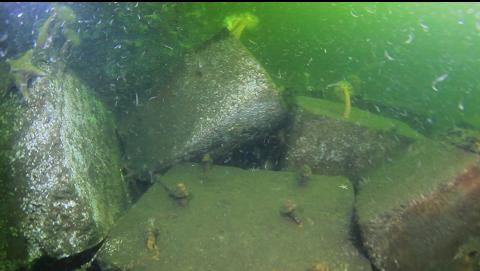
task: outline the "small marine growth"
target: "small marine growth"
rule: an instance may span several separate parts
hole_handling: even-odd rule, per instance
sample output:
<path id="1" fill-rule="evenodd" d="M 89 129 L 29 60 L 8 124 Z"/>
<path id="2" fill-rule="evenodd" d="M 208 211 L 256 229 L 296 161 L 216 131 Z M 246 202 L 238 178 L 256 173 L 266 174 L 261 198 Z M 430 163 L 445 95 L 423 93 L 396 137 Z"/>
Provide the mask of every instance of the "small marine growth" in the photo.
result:
<path id="1" fill-rule="evenodd" d="M 296 223 L 298 225 L 302 225 L 302 220 L 299 216 L 297 212 L 297 207 L 295 203 L 291 200 L 286 200 L 288 201 L 285 201 L 280 210 L 280 214 L 290 219 Z"/>
<path id="2" fill-rule="evenodd" d="M 304 186 L 305 185 L 310 181 L 312 174 L 312 169 L 307 165 L 303 165 L 300 171 L 299 184 L 300 186 Z"/>

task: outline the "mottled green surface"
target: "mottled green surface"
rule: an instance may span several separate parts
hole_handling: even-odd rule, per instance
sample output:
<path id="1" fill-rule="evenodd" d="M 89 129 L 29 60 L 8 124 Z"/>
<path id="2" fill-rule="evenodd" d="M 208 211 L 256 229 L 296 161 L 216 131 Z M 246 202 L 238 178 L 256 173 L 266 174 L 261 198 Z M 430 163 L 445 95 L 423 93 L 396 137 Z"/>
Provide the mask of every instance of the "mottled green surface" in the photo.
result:
<path id="1" fill-rule="evenodd" d="M 353 190 L 348 180 L 342 177 L 332 177 L 312 176 L 310 183 L 304 187 L 297 187 L 297 174 L 289 172 L 255 171 L 242 170 L 237 168 L 215 166 L 205 175 L 199 165 L 191 164 L 183 164 L 174 168 L 159 179 L 169 187 L 174 187 L 177 182 L 184 182 L 193 196 L 187 207 L 180 207 L 169 197 L 163 187 L 157 183 L 133 206 L 112 231 L 110 237 L 99 256 L 99 260 L 105 265 L 116 266 L 123 270 L 210 270 L 295 270 L 302 271 L 316 263 L 323 262 L 328 263 L 330 270 L 371 270 L 368 262 L 361 258 L 349 241 L 349 228 L 353 202 Z M 299 215 L 304 222 L 301 227 L 289 219 L 280 215 L 280 208 L 286 199 L 291 199 L 298 205 Z M 157 243 L 159 250 L 159 260 L 154 260 L 154 251 L 148 251 L 146 245 L 146 233 L 149 229 L 152 219 L 159 232 Z"/>
<path id="2" fill-rule="evenodd" d="M 19 238 L 9 240 L 8 257 L 28 254 L 28 259 L 33 261 L 44 254 L 54 257 L 63 257 L 78 253 L 100 242 L 119 215 L 128 204 L 127 192 L 120 173 L 120 156 L 115 136 L 113 117 L 90 89 L 74 75 L 51 65 L 47 76 L 35 80 L 30 88 L 28 101 L 21 102 L 19 97 L 9 98 L 2 106 L 2 147 L 2 187 L 9 205 L 9 209 L 2 209 L 1 217 L 8 218 L 8 223 L 18 234 Z"/>
<path id="3" fill-rule="evenodd" d="M 358 109 L 353 107 L 349 118 L 347 119 L 343 117 L 344 106 L 343 103 L 333 102 L 326 100 L 312 98 L 304 96 L 297 97 L 297 102 L 300 107 L 310 112 L 339 120 L 348 121 L 359 124 L 361 126 L 385 132 L 392 132 L 402 136 L 408 137 L 414 139 L 423 138 L 420 134 L 406 124 L 394 119 L 391 119 L 376 115 L 370 112 Z"/>
<path id="4" fill-rule="evenodd" d="M 0 104 L 0 191 L 2 191 L 0 198 L 0 270 L 5 271 L 15 270 L 18 267 L 17 264 L 21 264 L 26 256 L 23 245 L 23 238 L 19 229 L 19 222 L 16 216 L 19 214 L 14 210 L 19 204 L 18 199 L 13 192 L 15 185 L 11 178 L 11 172 L 9 162 L 11 155 L 11 147 L 13 144 L 15 136 L 19 129 L 18 125 L 14 125 L 16 119 L 20 114 L 20 109 L 16 103 L 16 99 L 11 97 L 2 97 Z"/>

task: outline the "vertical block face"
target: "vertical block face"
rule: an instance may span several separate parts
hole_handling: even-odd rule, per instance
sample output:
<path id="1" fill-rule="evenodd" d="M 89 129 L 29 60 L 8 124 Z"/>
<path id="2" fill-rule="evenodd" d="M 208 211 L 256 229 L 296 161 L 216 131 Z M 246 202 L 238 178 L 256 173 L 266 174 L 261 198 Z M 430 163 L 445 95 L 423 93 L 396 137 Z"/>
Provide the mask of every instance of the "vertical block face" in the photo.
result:
<path id="1" fill-rule="evenodd" d="M 250 171 L 229 167 L 214 166 L 205 174 L 201 166 L 192 164 L 183 164 L 173 168 L 164 176 L 141 198 L 121 220 L 100 252 L 98 259 L 107 270 L 255 270 L 293 270 L 303 271 L 315 265 L 323 266 L 329 270 L 371 270 L 368 261 L 362 258 L 349 241 L 349 227 L 353 202 L 353 190 L 348 180 L 342 177 L 328 177 L 313 175 L 309 183 L 304 186 L 298 186 L 297 175 L 290 172 Z M 191 196 L 186 205 L 179 204 L 167 191 L 174 191 L 181 181 Z M 295 218 L 285 215 L 284 204 L 288 200 L 295 205 Z M 151 238 L 152 227 L 156 233 L 155 238 Z"/>
<path id="2" fill-rule="evenodd" d="M 285 113 L 274 85 L 267 73 L 245 47 L 237 40 L 225 34 L 211 41 L 186 57 L 184 65 L 172 82 L 158 89 L 156 96 L 142 104 L 139 114 L 130 119 L 128 124 L 123 127 L 122 132 L 126 139 L 126 146 L 130 164 L 134 168 L 139 169 L 170 165 L 177 161 L 201 154 L 207 150 L 212 153 L 224 153 L 244 142 L 259 138 L 278 126 L 284 117 Z"/>
<path id="3" fill-rule="evenodd" d="M 3 211 L 16 214 L 11 219 L 19 233 L 25 240 L 25 248 L 29 260 L 33 260 L 43 255 L 54 257 L 66 257 L 84 251 L 102 240 L 111 226 L 128 205 L 128 195 L 120 174 L 119 150 L 115 138 L 113 117 L 85 84 L 71 74 L 53 70 L 48 76 L 36 80 L 31 87 L 28 102 L 24 104 L 17 104 L 17 113 L 8 127 L 12 132 L 11 155 L 8 160 L 0 161 L 9 168 L 1 184 L 12 189 L 6 193 L 15 199 L 5 201 L 11 208 Z"/>
<path id="4" fill-rule="evenodd" d="M 405 153 L 365 177 L 361 185 L 357 203 L 358 216 L 366 248 L 368 249 L 372 262 L 381 270 L 456 270 L 465 264 L 463 255 L 459 254 L 460 248 L 473 237 L 480 233 L 480 204 L 478 200 L 480 193 L 480 169 L 478 156 L 437 143 L 427 142 L 416 142 Z"/>

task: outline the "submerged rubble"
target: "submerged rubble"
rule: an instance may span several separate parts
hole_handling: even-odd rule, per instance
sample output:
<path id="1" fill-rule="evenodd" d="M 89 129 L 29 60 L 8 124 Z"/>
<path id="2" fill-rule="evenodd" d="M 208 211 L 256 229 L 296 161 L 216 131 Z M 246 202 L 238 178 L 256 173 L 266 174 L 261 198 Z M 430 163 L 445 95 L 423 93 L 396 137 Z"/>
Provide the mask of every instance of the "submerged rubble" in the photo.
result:
<path id="1" fill-rule="evenodd" d="M 161 89 L 139 109 L 138 114 L 134 114 L 125 126 L 120 127 L 120 131 L 126 142 L 127 162 L 136 170 L 148 169 L 155 170 L 164 168 L 182 160 L 198 157 L 208 151 L 212 157 L 224 154 L 243 143 L 259 138 L 277 127 L 286 115 L 275 87 L 267 73 L 246 48 L 238 40 L 227 33 L 222 33 L 185 58 L 185 66 L 172 82 Z"/>
<path id="2" fill-rule="evenodd" d="M 349 241 L 349 227 L 353 204 L 353 191 L 340 189 L 340 185 L 351 186 L 346 178 L 312 175 L 308 189 L 298 187 L 295 172 L 253 171 L 231 167 L 217 166 L 211 168 L 207 179 L 200 164 L 183 163 L 175 166 L 163 176 L 157 177 L 157 181 L 115 226 L 97 257 L 99 264 L 105 271 L 112 270 L 211 270 L 253 271 L 276 270 L 304 271 L 311 266 L 313 270 L 326 270 L 371 271 L 370 265 L 366 259 L 362 257 Z M 181 208 L 171 200 L 169 194 L 164 185 L 174 191 L 179 179 L 195 193 L 195 199 L 190 202 L 188 208 Z M 153 218 L 159 234 L 156 240 L 156 246 L 146 247 L 144 233 L 150 231 Z M 158 259 L 152 258 L 152 250 L 159 250 Z"/>
<path id="3" fill-rule="evenodd" d="M 480 157 L 447 145 L 425 140 L 412 145 L 394 159 L 364 177 L 358 194 L 356 207 L 365 247 L 368 251 L 373 264 L 380 270 L 397 270 L 401 271 L 414 270 L 474 270 L 472 269 L 457 269 L 467 260 L 473 259 L 463 255 L 461 245 L 471 238 L 479 235 L 480 207 L 478 199 L 480 192 Z"/>
<path id="4" fill-rule="evenodd" d="M 120 174 L 119 153 L 114 134 L 114 125 L 112 116 L 84 83 L 70 73 L 50 67 L 48 75 L 34 81 L 29 89 L 29 97 L 27 105 L 12 98 L 1 104 L 1 112 L 12 117 L 2 122 L 2 133 L 8 137 L 2 137 L 3 144 L 10 155 L 0 161 L 6 169 L 0 181 L 8 189 L 2 202 L 10 207 L 2 210 L 1 217 L 8 217 L 17 228 L 19 237 L 11 243 L 20 242 L 20 246 L 11 245 L 17 252 L 8 252 L 12 255 L 24 254 L 29 261 L 45 256 L 56 258 L 65 257 L 81 252 L 97 244 L 104 238 L 116 219 L 128 204 L 127 192 Z"/>
<path id="5" fill-rule="evenodd" d="M 288 149 L 284 163 L 284 168 L 295 171 L 308 165 L 313 173 L 329 175 L 344 175 L 355 180 L 371 169 L 377 166 L 397 152 L 422 136 L 402 122 L 385 118 L 355 108 L 349 109 L 349 119 L 345 118 L 342 114 L 345 109 L 341 104 L 324 100 L 307 97 L 297 97 L 298 106 L 287 142 Z"/>

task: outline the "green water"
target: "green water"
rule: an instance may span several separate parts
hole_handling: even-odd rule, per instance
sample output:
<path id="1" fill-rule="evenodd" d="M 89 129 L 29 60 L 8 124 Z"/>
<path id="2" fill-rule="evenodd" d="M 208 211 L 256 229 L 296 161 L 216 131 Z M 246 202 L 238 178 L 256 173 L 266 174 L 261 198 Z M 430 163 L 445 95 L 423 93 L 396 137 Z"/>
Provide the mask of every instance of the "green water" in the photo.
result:
<path id="1" fill-rule="evenodd" d="M 367 101 L 397 108 L 420 116 L 427 133 L 430 129 L 439 130 L 456 125 L 480 128 L 479 95 L 479 78 L 476 73 L 476 65 L 480 57 L 479 41 L 480 37 L 480 12 L 476 4 L 380 3 L 305 3 L 301 4 L 289 3 L 187 4 L 179 5 L 141 4 L 73 4 L 82 22 L 78 24 L 83 42 L 75 59 L 71 64 L 81 71 L 88 68 L 85 75 L 89 81 L 96 80 L 96 75 L 110 76 L 112 81 L 114 76 L 126 77 L 128 87 L 145 86 L 149 78 L 138 80 L 137 74 L 155 73 L 162 79 L 185 49 L 194 47 L 206 40 L 223 27 L 223 20 L 226 15 L 244 12 L 252 12 L 260 19 L 257 28 L 245 32 L 241 40 L 267 69 L 279 85 L 312 96 L 319 96 L 327 85 L 353 75 L 358 76 L 362 83 L 361 88 L 357 92 Z M 9 46 L 7 58 L 29 47 L 35 37 L 31 35 L 32 25 L 38 27 L 47 15 L 38 12 L 48 6 L 23 4 L 18 7 L 3 5 L 3 17 L 12 17 L 8 25 L 3 21 L 2 29 L 9 34 L 9 39 L 15 46 Z M 437 85 L 438 92 L 432 88 L 432 81 L 443 75 L 449 76 Z M 104 67 L 109 62 L 115 63 L 120 67 Z M 119 44 L 123 44 L 122 48 L 112 49 Z M 21 11 L 25 15 L 15 19 Z M 94 82 L 101 85 L 106 82 Z"/>
<path id="2" fill-rule="evenodd" d="M 177 78 L 184 59 L 204 46 L 225 29 L 225 17 L 248 13 L 258 18 L 258 24 L 243 31 L 239 40 L 266 71 L 276 86 L 289 115 L 293 115 L 297 106 L 317 117 L 343 121 L 344 100 L 333 92 L 335 84 L 343 80 L 351 84 L 351 115 L 346 122 L 390 136 L 399 144 L 391 148 L 397 150 L 409 144 L 407 158 L 396 160 L 385 154 L 386 170 L 378 174 L 348 172 L 351 163 L 341 171 L 343 176 L 354 177 L 352 190 L 361 191 L 358 184 L 374 179 L 381 181 L 383 175 L 391 183 L 388 162 L 403 160 L 409 169 L 394 169 L 395 177 L 409 179 L 408 185 L 416 181 L 404 176 L 405 171 L 415 171 L 415 164 L 408 164 L 410 156 L 415 158 L 424 142 L 426 156 L 440 154 L 445 157 L 456 152 L 433 143 L 429 140 L 452 143 L 468 153 L 465 164 L 478 160 L 474 154 L 480 153 L 480 76 L 478 72 L 480 61 L 480 5 L 473 3 L 230 3 L 74 3 L 66 4 L 74 13 L 73 19 L 57 25 L 47 36 L 56 36 L 53 40 L 41 41 L 42 28 L 59 6 L 48 3 L 0 3 L 0 114 L 0 126 L 5 132 L 0 131 L 0 166 L 13 155 L 9 150 L 12 132 L 7 124 L 29 101 L 26 93 L 34 78 L 14 78 L 14 60 L 33 48 L 45 47 L 47 58 L 37 61 L 37 65 L 60 62 L 91 89 L 114 119 L 121 157 L 115 151 L 113 160 L 129 160 L 121 137 L 127 132 L 140 134 L 147 131 L 140 123 L 157 117 L 141 115 L 142 107 L 158 97 L 171 97 L 168 87 Z M 284 138 L 290 137 L 289 124 L 269 135 L 275 143 L 258 146 L 257 142 L 245 144 L 227 155 L 216 157 L 215 164 L 219 166 L 237 166 L 250 171 L 262 169 L 275 170 L 291 170 L 291 166 L 283 166 L 284 149 L 289 147 Z M 13 223 L 1 218 L 0 223 L 0 260 L 23 258 L 25 253 L 3 252 L 9 247 L 22 247 L 10 239 Z M 431 186 L 432 175 L 442 175 L 442 165 L 450 162 L 439 159 L 432 162 L 419 179 L 427 179 L 418 191 L 421 198 Z M 134 184 L 132 200 L 137 201 L 152 183 L 145 183 L 156 169 L 143 167 L 150 175 L 138 177 L 140 185 Z M 394 205 L 402 200 L 388 198 L 402 190 L 406 199 L 410 187 L 398 190 L 393 185 L 386 189 L 381 184 L 370 192 L 380 194 L 383 188 L 388 197 L 381 199 Z M 348 245 L 348 251 L 362 251 L 362 257 L 351 261 L 367 266 L 383 264 L 375 259 L 366 265 L 364 247 Z M 11 189 L 10 171 L 2 168 L 0 172 L 0 189 Z M 448 175 L 454 179 L 468 170 L 456 170 L 465 166 L 460 162 Z M 353 192 L 343 216 L 352 216 Z M 459 138 L 448 137 L 447 133 L 461 129 L 465 134 Z M 4 213 L 15 200 L 12 195 L 0 209 Z M 346 221 L 342 221 L 341 239 L 348 239 Z M 264 203 L 277 204 L 270 190 Z M 4 266 L 0 261 L 0 271 L 14 269 L 7 260 Z M 190 183 L 201 174 L 186 171 Z M 238 175 L 262 179 L 257 175 L 239 171 Z M 201 216 L 193 216 L 198 223 L 210 223 Z M 360 201 L 363 205 L 376 204 L 367 198 Z M 198 154 L 185 160 L 200 162 Z M 201 203 L 208 207 L 212 196 L 207 192 L 209 198 Z M 465 242 L 465 238 L 450 245 L 458 247 Z M 189 258 L 188 266 L 195 266 L 195 258 Z M 13 110 L 3 104 L 11 104 L 20 105 Z M 184 238 L 182 246 L 188 247 L 188 238 Z M 370 152 L 359 160 L 369 160 Z M 130 216 L 145 218 L 145 213 Z M 122 172 L 128 178 L 135 174 Z M 275 166 L 266 166 L 271 161 L 275 161 Z M 288 266 L 296 266 L 297 262 L 289 262 Z M 240 227 L 249 224 L 243 219 Z M 220 259 L 215 266 L 220 266 L 224 263 Z M 95 117 L 88 120 L 97 125 Z M 75 43 L 66 48 L 67 41 Z M 26 81 L 24 88 L 18 84 Z M 233 269 L 243 264 L 237 262 Z M 379 205 L 371 210 L 384 208 Z M 241 196 L 238 202 L 245 204 Z M 261 196 L 256 198 L 261 204 Z"/>

